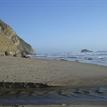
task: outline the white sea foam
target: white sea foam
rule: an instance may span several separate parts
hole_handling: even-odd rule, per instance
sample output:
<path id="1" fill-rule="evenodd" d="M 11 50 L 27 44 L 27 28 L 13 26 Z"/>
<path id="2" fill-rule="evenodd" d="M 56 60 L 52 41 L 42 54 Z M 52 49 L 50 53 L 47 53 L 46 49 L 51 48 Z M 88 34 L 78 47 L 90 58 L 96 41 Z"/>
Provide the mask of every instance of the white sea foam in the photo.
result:
<path id="1" fill-rule="evenodd" d="M 49 59 L 63 60 L 70 61 L 76 61 L 84 63 L 88 63 L 100 65 L 107 66 L 107 51 L 98 51 L 96 52 L 87 52 L 83 53 L 79 52 L 72 52 L 68 54 L 69 53 L 60 54 L 56 54 L 50 55 L 46 54 L 48 55 L 37 55 L 36 58 Z"/>

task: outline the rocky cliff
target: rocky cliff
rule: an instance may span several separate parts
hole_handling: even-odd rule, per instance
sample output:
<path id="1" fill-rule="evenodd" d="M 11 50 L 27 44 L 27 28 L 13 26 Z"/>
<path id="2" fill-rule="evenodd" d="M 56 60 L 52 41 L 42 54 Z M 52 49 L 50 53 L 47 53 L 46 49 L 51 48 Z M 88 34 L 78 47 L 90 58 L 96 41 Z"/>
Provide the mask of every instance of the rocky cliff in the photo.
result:
<path id="1" fill-rule="evenodd" d="M 0 21 L 0 54 L 3 55 L 19 56 L 25 56 L 27 54 L 31 54 L 33 51 L 32 47 L 18 36 L 10 26 L 1 20 Z"/>

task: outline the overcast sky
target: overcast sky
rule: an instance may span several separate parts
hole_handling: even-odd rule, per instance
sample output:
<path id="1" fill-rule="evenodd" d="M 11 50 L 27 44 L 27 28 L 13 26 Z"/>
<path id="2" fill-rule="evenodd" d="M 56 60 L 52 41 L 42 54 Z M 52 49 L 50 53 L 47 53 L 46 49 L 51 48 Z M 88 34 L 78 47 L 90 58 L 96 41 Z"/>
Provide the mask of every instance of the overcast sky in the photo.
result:
<path id="1" fill-rule="evenodd" d="M 17 33 L 17 34 L 32 45 L 35 50 L 36 48 L 38 52 L 56 52 L 60 51 L 62 52 L 66 51 L 79 50 L 83 48 L 86 48 L 94 50 L 107 50 L 107 0 L 0 0 L 0 18 L 13 27 L 13 28 Z"/>

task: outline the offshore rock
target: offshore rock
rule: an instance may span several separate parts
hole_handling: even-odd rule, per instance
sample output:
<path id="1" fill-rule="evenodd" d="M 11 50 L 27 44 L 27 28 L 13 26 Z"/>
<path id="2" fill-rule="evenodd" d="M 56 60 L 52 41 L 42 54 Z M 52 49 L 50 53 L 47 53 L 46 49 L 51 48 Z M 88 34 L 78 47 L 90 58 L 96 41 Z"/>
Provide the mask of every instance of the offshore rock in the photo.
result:
<path id="1" fill-rule="evenodd" d="M 83 49 L 82 48 L 81 53 L 94 52 L 92 51 L 87 49 Z"/>

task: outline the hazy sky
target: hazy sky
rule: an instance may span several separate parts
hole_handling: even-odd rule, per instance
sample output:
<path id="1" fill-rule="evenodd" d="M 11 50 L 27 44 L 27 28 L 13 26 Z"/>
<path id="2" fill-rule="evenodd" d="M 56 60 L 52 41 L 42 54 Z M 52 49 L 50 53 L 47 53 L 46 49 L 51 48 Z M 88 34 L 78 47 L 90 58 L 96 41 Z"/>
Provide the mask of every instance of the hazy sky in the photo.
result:
<path id="1" fill-rule="evenodd" d="M 101 50 L 107 49 L 107 0 L 0 0 L 0 18 L 6 22 L 13 27 L 16 32 L 26 41 L 30 43 L 38 52 L 61 51 L 66 51 L 79 50 L 83 48 L 87 48 L 91 49 L 96 50 L 100 49 Z"/>

